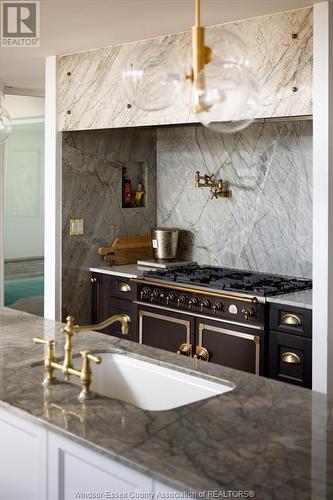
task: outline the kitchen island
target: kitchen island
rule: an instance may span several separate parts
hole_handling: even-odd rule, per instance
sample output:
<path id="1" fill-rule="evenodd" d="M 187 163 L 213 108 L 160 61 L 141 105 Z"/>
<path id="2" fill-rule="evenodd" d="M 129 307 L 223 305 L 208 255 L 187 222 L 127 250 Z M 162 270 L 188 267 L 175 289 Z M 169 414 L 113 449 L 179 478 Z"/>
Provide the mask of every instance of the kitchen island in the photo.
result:
<path id="1" fill-rule="evenodd" d="M 230 369 L 214 364 L 210 364 L 94 332 L 80 333 L 74 337 L 75 352 L 85 349 L 95 352 L 121 350 L 148 358 L 152 363 L 174 365 L 175 369 L 187 373 L 191 371 L 203 378 L 212 377 L 230 382 L 236 387 L 230 392 L 168 411 L 147 411 L 115 399 L 100 397 L 82 404 L 78 400 L 79 386 L 72 383 L 64 383 L 45 389 L 41 384 L 43 377 L 43 348 L 32 343 L 32 337 L 57 338 L 56 354 L 62 360 L 64 340 L 58 323 L 4 308 L 0 313 L 0 411 L 4 414 L 23 419 L 59 437 L 91 451 L 100 456 L 154 481 L 161 490 L 207 492 L 201 496 L 213 496 L 212 489 L 227 497 L 228 491 L 255 492 L 255 499 L 328 499 L 333 497 L 333 443 L 332 400 L 318 393 Z M 5 458 L 9 451 L 4 445 L 1 458 L 0 495 L 5 482 L 16 475 L 4 474 Z M 93 372 L 100 367 L 93 365 Z"/>

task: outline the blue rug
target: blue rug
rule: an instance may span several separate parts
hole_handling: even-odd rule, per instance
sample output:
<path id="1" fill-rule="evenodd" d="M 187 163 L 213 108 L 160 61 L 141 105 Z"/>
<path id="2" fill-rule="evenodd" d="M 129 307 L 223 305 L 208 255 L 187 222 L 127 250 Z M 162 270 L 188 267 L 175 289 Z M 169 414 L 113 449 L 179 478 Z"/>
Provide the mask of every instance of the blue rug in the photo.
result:
<path id="1" fill-rule="evenodd" d="M 44 276 L 38 277 L 24 278 L 20 279 L 6 280 L 4 288 L 5 292 L 5 307 L 13 304 L 18 300 L 22 298 L 44 296 Z"/>

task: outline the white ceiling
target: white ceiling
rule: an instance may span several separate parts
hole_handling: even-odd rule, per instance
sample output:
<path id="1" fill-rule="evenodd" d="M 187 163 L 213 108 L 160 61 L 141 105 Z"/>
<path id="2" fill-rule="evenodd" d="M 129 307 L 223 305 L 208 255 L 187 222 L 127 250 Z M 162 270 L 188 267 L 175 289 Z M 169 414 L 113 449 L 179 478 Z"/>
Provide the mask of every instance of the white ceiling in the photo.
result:
<path id="1" fill-rule="evenodd" d="M 160 35 L 188 30 L 193 23 L 194 0 L 40 0 L 41 16 L 41 48 L 0 48 L 0 82 L 7 86 L 25 89 L 44 89 L 44 56 L 73 52 L 159 36 Z M 202 24 L 207 25 L 218 24 L 249 17 L 253 17 L 310 5 L 317 0 L 202 0 Z"/>

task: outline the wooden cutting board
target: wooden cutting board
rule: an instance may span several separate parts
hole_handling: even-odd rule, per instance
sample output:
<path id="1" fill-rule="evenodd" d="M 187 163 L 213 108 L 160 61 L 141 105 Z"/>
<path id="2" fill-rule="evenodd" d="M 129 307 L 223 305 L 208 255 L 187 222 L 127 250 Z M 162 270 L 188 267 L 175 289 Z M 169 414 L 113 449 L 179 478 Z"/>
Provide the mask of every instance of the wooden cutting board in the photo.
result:
<path id="1" fill-rule="evenodd" d="M 138 260 L 149 260 L 153 258 L 153 248 L 151 247 L 149 248 L 134 248 L 120 249 L 108 254 L 104 256 L 104 261 L 111 265 L 117 265 L 136 264 Z"/>
<path id="2" fill-rule="evenodd" d="M 129 250 L 136 249 L 151 249 L 152 247 L 151 235 L 146 235 L 144 236 L 135 236 L 119 237 L 114 240 L 111 246 L 107 247 L 102 247 L 98 249 L 98 254 L 104 256 L 113 253 L 118 250 L 122 250 L 129 249 Z"/>

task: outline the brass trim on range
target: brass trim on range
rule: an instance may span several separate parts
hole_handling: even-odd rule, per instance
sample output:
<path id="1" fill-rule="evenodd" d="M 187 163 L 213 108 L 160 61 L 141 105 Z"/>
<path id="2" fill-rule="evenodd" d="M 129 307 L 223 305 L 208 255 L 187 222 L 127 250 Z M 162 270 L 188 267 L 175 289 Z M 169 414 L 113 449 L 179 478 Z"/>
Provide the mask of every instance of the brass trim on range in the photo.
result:
<path id="1" fill-rule="evenodd" d="M 196 318 L 200 318 L 204 320 L 212 320 L 220 323 L 242 327 L 246 327 L 248 329 L 261 331 L 265 330 L 263 326 L 256 325 L 250 324 L 252 323 L 247 324 L 223 318 L 215 317 L 217 316 L 210 317 L 199 312 L 194 313 L 188 310 L 184 310 L 177 308 L 177 309 L 165 306 L 162 306 L 141 301 L 133 301 L 133 303 L 142 306 L 159 310 L 162 310 L 194 317 Z"/>
<path id="2" fill-rule="evenodd" d="M 288 314 L 284 314 L 281 319 L 282 324 L 292 326 L 300 326 L 302 325 L 302 321 L 300 317 L 298 315 L 290 313 L 286 313 Z"/>
<path id="3" fill-rule="evenodd" d="M 226 329 L 209 325 L 203 323 L 199 323 L 198 328 L 198 347 L 204 347 L 203 342 L 203 338 L 204 330 L 210 330 L 215 332 L 224 334 L 245 339 L 254 342 L 255 346 L 255 374 L 259 376 L 260 364 L 260 335 L 254 335 Z"/>
<path id="4" fill-rule="evenodd" d="M 290 364 L 301 364 L 301 360 L 300 356 L 295 353 L 291 352 L 283 352 L 280 359 L 282 363 L 283 362 Z"/>
<path id="5" fill-rule="evenodd" d="M 130 288 L 129 284 L 125 283 L 119 283 L 118 287 L 118 291 L 125 293 L 127 293 L 131 292 L 131 286 Z"/>
<path id="6" fill-rule="evenodd" d="M 223 298 L 231 301 L 240 300 L 247 303 L 256 304 L 260 303 L 257 297 L 252 297 L 240 295 L 232 295 L 200 289 L 197 288 L 183 287 L 173 283 L 162 283 L 158 281 L 154 281 L 142 279 L 132 279 L 136 283 L 153 286 L 156 288 L 165 288 L 170 289 L 170 288 L 191 293 L 195 293 L 201 295 Z"/>
<path id="7" fill-rule="evenodd" d="M 186 329 L 186 343 L 190 345 L 190 335 L 191 325 L 189 321 L 187 320 L 182 320 L 160 314 L 158 314 L 152 313 L 147 311 L 139 310 L 139 344 L 143 343 L 142 339 L 143 333 L 143 320 L 144 316 L 171 322 L 184 325 Z"/>

